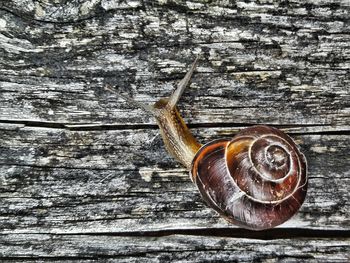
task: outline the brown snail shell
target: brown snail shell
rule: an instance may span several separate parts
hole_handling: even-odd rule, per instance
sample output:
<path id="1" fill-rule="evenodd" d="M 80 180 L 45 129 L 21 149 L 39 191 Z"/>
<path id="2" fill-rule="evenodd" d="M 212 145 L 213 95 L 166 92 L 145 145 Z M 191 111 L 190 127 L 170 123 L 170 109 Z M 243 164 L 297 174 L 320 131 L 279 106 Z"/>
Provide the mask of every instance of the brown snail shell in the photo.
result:
<path id="1" fill-rule="evenodd" d="M 244 129 L 231 140 L 225 139 L 216 140 L 202 146 L 195 156 L 192 163 L 191 176 L 206 203 L 228 221 L 242 227 L 254 230 L 261 230 L 274 227 L 284 222 L 297 212 L 305 198 L 307 188 L 306 161 L 304 156 L 290 137 L 278 129 L 261 125 Z"/>

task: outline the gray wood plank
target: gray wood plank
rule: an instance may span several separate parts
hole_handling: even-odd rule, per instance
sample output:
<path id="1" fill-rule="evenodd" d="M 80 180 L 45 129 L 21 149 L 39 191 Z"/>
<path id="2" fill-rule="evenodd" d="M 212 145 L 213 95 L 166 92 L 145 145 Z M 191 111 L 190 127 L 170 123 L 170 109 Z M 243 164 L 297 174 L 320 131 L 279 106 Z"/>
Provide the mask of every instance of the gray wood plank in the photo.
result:
<path id="1" fill-rule="evenodd" d="M 350 258 L 344 251 L 349 251 L 350 245 L 350 239 L 316 239 L 312 240 L 304 239 L 293 240 L 289 239 L 261 240 L 213 237 L 203 236 L 185 236 L 181 235 L 158 237 L 141 237 L 137 238 L 118 236 L 60 235 L 31 235 L 12 234 L 0 236 L 0 252 L 4 258 L 8 257 L 18 260 L 24 260 L 30 258 L 38 260 L 71 261 L 79 261 L 91 260 L 87 262 L 101 261 L 114 262 L 113 260 L 120 262 L 166 262 L 170 261 L 175 262 L 218 262 L 223 261 L 240 262 L 347 262 Z M 8 250 L 12 245 L 16 245 L 16 251 Z"/>
<path id="2" fill-rule="evenodd" d="M 349 65 L 349 24 L 346 19 L 350 9 L 342 2 L 318 4 L 295 2 L 287 2 L 283 5 L 236 2 L 231 4 L 207 4 L 177 1 L 160 3 L 134 2 L 130 5 L 105 1 L 95 1 L 85 5 L 75 0 L 68 6 L 50 5 L 37 2 L 26 7 L 10 1 L 2 3 L 1 14 L 2 33 L 0 42 L 2 62 L 0 69 L 1 77 L 0 120 L 29 120 L 60 123 L 139 124 L 155 124 L 153 119 L 103 91 L 102 86 L 106 83 L 110 83 L 131 94 L 138 100 L 149 103 L 170 94 L 175 83 L 179 81 L 197 53 L 203 55 L 192 83 L 181 105 L 190 123 L 263 123 L 293 125 L 318 125 L 349 130 Z"/>
<path id="3" fill-rule="evenodd" d="M 56 233 L 109 232 L 128 232 L 173 229 L 218 228 L 231 226 L 203 204 L 195 187 L 191 182 L 187 172 L 166 153 L 157 130 L 142 129 L 136 130 L 131 129 L 102 131 L 72 131 L 64 129 L 10 126 L 0 131 L 1 195 L 1 229 L 3 233 L 50 232 Z M 294 136 L 306 154 L 309 164 L 309 191 L 306 201 L 301 210 L 295 217 L 282 226 L 307 229 L 350 230 L 349 213 L 349 165 L 350 161 L 348 153 L 350 147 L 348 135 L 325 135 L 305 134 Z M 222 129 L 208 128 L 194 130 L 202 142 L 221 136 Z M 230 129 L 225 128 L 228 135 Z"/>

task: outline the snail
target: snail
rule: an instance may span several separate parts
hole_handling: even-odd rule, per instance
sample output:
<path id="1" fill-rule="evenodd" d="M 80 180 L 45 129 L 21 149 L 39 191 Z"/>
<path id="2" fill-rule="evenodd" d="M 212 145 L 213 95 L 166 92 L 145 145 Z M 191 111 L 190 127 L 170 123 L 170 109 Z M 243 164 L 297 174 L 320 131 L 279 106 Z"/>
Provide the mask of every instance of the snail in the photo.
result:
<path id="1" fill-rule="evenodd" d="M 218 139 L 202 145 L 195 139 L 180 115 L 176 105 L 189 82 L 198 61 L 198 56 L 190 69 L 169 98 L 159 100 L 152 106 L 140 103 L 127 96 L 118 93 L 108 85 L 106 89 L 116 94 L 131 103 L 142 108 L 156 118 L 166 150 L 189 170 L 191 178 L 198 188 L 203 200 L 222 217 L 231 223 L 250 230 L 262 230 L 272 228 L 285 222 L 299 210 L 305 198 L 307 190 L 307 166 L 305 158 L 292 138 L 283 132 L 275 128 L 263 125 L 253 126 L 242 130 L 232 138 Z"/>

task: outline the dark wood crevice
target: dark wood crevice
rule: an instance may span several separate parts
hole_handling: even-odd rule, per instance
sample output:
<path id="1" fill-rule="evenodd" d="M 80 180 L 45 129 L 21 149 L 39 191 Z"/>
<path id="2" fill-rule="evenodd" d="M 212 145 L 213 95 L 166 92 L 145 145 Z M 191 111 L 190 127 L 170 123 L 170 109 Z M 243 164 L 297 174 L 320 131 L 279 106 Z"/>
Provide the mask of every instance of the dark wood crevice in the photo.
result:
<path id="1" fill-rule="evenodd" d="M 119 237 L 117 236 L 126 237 L 162 237 L 174 235 L 203 236 L 225 237 L 230 238 L 240 238 L 264 240 L 285 239 L 297 239 L 334 238 L 350 238 L 350 230 L 335 230 L 315 229 L 293 228 L 286 228 L 280 227 L 272 229 L 260 231 L 255 231 L 239 228 L 209 228 L 187 229 L 173 229 L 153 231 L 123 232 L 89 232 L 73 233 L 75 232 L 67 233 L 26 233 L 24 232 L 20 235 L 40 235 L 65 236 L 67 235 L 72 236 L 108 236 Z M 0 234 L 0 235 L 7 235 L 5 234 Z"/>
<path id="2" fill-rule="evenodd" d="M 100 124 L 78 123 L 66 123 L 48 122 L 42 121 L 20 120 L 0 120 L 0 124 L 8 124 L 21 125 L 32 128 L 39 128 L 64 129 L 74 131 L 88 131 L 127 130 L 157 130 L 158 126 L 155 124 Z M 301 135 L 315 134 L 323 135 L 350 135 L 350 129 L 326 130 L 317 131 L 317 127 L 319 127 L 327 129 L 327 127 L 332 127 L 331 125 L 323 124 L 285 124 L 287 125 L 279 124 L 260 124 L 263 125 L 268 125 L 276 127 L 280 129 L 297 128 L 301 128 L 305 127 L 310 128 L 315 128 L 315 131 L 311 131 L 307 132 L 303 131 L 295 131 L 291 133 Z M 242 129 L 246 127 L 252 126 L 258 124 L 244 123 L 228 123 L 212 122 L 210 123 L 190 123 L 186 125 L 190 128 L 196 129 L 207 128 L 240 128 Z"/>

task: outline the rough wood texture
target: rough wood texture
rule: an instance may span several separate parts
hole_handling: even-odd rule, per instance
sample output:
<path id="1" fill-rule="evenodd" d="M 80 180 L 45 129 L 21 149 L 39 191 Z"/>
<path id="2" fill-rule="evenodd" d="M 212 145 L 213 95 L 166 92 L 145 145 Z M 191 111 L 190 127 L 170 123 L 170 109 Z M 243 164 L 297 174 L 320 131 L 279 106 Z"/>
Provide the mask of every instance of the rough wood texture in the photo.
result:
<path id="1" fill-rule="evenodd" d="M 267 1 L 117 1 L 113 0 L 0 1 L 0 261 L 94 261 L 161 262 L 172 261 L 303 262 L 349 262 L 350 238 L 350 87 L 350 5 L 348 1 L 313 0 Z M 181 111 L 202 143 L 222 136 L 231 137 L 242 128 L 258 123 L 273 124 L 291 134 L 297 140 L 308 159 L 310 184 L 307 198 L 299 213 L 284 225 L 270 231 L 252 232 L 231 226 L 203 204 L 186 171 L 166 154 L 153 118 L 103 90 L 104 84 L 109 83 L 143 103 L 151 103 L 170 94 L 174 86 L 183 76 L 196 54 L 202 54 L 198 68 L 180 104 Z"/>
<path id="2" fill-rule="evenodd" d="M 218 262 L 224 259 L 229 262 L 343 262 L 349 261 L 349 255 L 344 254 L 344 250 L 348 249 L 349 241 L 345 239 L 317 239 L 311 240 L 301 239 L 296 242 L 290 239 L 262 240 L 193 236 L 165 236 L 156 238 L 142 237 L 137 238 L 118 236 L 94 236 L 86 235 L 68 236 L 42 234 L 38 235 L 20 235 L 7 235 L 0 238 L 0 244 L 12 244 L 16 246 L 16 252 L 10 253 L 1 245 L 0 252 L 6 257 L 20 256 L 26 259 L 34 259 L 40 262 L 53 260 L 67 262 L 78 258 L 83 261 L 90 260 L 87 262 L 105 261 L 128 262 L 132 261 L 159 262 L 201 262 L 205 261 L 212 262 Z M 69 250 L 70 257 L 65 256 Z M 27 248 L 29 242 L 32 249 Z M 47 246 L 42 246 L 43 241 Z"/>

